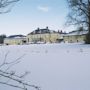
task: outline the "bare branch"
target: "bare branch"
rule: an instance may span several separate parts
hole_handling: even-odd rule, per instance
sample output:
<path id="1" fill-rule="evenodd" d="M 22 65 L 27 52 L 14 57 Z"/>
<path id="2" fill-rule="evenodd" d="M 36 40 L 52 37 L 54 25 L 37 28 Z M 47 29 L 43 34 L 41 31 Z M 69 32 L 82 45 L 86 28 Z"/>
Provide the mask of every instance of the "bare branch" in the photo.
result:
<path id="1" fill-rule="evenodd" d="M 9 50 L 5 55 L 3 62 L 0 66 L 0 68 L 6 64 L 7 64 L 6 61 L 7 57 L 9 53 Z"/>
<path id="2" fill-rule="evenodd" d="M 13 74 L 14 73 L 3 72 L 1 69 L 0 72 L 0 76 L 7 78 L 14 81 L 14 82 L 18 82 L 20 84 L 24 85 L 25 88 L 27 86 L 32 87 L 39 90 L 39 87 L 34 85 L 31 85 L 26 82 L 23 81 L 20 76 L 15 75 L 15 73 Z M 14 85 L 9 83 L 9 84 L 6 82 L 0 82 L 1 83 L 11 86 L 9 85 L 14 86 L 16 87 L 19 88 L 21 87 L 18 85 Z"/>
<path id="3" fill-rule="evenodd" d="M 86 24 L 88 26 L 89 23 L 90 25 L 90 11 L 89 6 L 90 8 L 90 2 L 89 4 L 90 0 L 67 0 L 68 2 L 69 7 L 71 11 L 69 14 L 69 21 L 70 19 L 69 23 L 71 20 L 71 24 L 74 24 L 74 22 L 76 26 L 76 22 L 78 24 Z"/>
<path id="4" fill-rule="evenodd" d="M 39 90 L 39 87 L 34 85 L 29 84 L 27 81 L 24 80 L 23 78 L 30 73 L 29 72 L 26 72 L 23 74 L 22 75 L 16 75 L 15 71 L 8 71 L 12 66 L 14 66 L 15 64 L 19 63 L 20 61 L 26 54 L 22 55 L 15 60 L 11 62 L 7 62 L 7 56 L 8 56 L 9 52 L 8 52 L 5 54 L 5 57 L 3 63 L 0 65 L 1 67 L 0 67 L 0 78 L 3 78 L 6 79 L 5 82 L 4 81 L 0 81 L 0 84 L 5 84 L 5 85 L 12 86 L 12 87 L 15 87 L 20 89 L 23 89 L 23 90 L 28 90 L 27 87 L 31 87 L 36 89 Z M 7 65 L 7 68 L 5 70 L 2 70 L 2 67 L 5 67 L 5 65 Z M 9 83 L 13 81 L 14 82 L 17 83 L 17 84 Z M 18 84 L 19 83 L 19 84 Z"/>
<path id="5" fill-rule="evenodd" d="M 16 75 L 15 71 L 9 71 L 11 67 L 20 62 L 20 61 L 25 55 L 25 54 L 19 57 L 13 61 L 9 62 L 7 60 L 8 54 L 9 56 L 9 50 L 5 55 L 3 61 L 4 62 L 0 64 L 0 78 L 4 79 L 2 78 L 6 79 L 4 80 L 6 81 L 0 80 L 0 84 L 2 84 L 13 87 L 18 88 L 24 90 L 28 90 L 27 87 L 31 87 L 36 89 L 39 90 L 40 88 L 38 86 L 29 84 L 28 82 L 23 79 L 29 72 L 25 72 L 24 74 L 20 75 Z M 0 14 L 5 13 L 6 13 L 10 12 L 13 5 L 14 4 L 19 1 L 21 0 L 0 0 Z M 16 83 L 11 83 L 14 82 Z"/>
<path id="6" fill-rule="evenodd" d="M 19 0 L 0 0 L 0 14 L 6 13 L 10 12 L 13 6 L 16 2 L 21 1 Z M 9 8 L 9 6 L 10 6 L 10 7 Z"/>
<path id="7" fill-rule="evenodd" d="M 9 86 L 21 89 L 26 90 L 28 89 L 26 89 L 16 85 L 5 83 L 7 82 L 0 82 L 0 84 L 8 85 Z"/>
<path id="8" fill-rule="evenodd" d="M 25 54 L 19 57 L 15 60 L 11 62 L 7 63 L 5 63 L 9 65 L 5 71 L 9 70 L 10 68 L 16 64 L 20 63 L 20 59 L 21 59 L 27 54 Z"/>

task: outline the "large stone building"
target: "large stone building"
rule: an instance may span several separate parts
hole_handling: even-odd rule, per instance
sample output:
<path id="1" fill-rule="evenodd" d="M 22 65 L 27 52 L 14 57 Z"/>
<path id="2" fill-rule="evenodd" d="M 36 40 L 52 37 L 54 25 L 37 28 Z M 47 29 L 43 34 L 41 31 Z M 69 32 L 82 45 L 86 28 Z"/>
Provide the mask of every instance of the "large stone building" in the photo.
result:
<path id="1" fill-rule="evenodd" d="M 22 45 L 26 43 L 26 37 L 22 35 L 12 35 L 4 39 L 4 44 L 7 45 Z"/>
<path id="2" fill-rule="evenodd" d="M 85 42 L 86 36 L 86 34 L 89 32 L 86 30 L 81 30 L 83 31 L 79 30 L 77 30 L 75 31 L 69 32 L 68 34 L 64 35 L 64 42 L 71 43 L 72 43 Z"/>
<path id="3" fill-rule="evenodd" d="M 63 38 L 63 34 L 59 32 L 57 32 L 53 30 L 49 30 L 47 26 L 45 29 L 39 29 L 39 28 L 35 30 L 27 35 L 27 42 L 30 43 L 39 43 L 37 42 L 42 43 L 40 42 L 47 43 L 54 43 L 61 42 Z"/>

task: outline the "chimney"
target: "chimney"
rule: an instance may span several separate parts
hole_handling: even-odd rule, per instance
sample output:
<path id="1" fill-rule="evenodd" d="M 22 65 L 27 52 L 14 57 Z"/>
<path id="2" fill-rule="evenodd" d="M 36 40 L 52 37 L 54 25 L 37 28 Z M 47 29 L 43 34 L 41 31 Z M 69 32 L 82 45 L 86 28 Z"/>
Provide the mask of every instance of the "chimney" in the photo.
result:
<path id="1" fill-rule="evenodd" d="M 45 28 L 48 29 L 48 26 Z"/>

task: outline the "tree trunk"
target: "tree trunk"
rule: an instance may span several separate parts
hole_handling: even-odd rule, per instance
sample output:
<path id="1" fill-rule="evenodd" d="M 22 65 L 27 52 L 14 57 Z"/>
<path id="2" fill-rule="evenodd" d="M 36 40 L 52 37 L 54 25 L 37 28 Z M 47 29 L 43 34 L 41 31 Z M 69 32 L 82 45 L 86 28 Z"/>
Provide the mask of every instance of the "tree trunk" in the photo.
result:
<path id="1" fill-rule="evenodd" d="M 86 39 L 85 43 L 88 44 L 90 44 L 90 7 L 89 5 L 88 12 L 88 16 L 89 14 L 88 19 L 88 34 L 86 35 Z"/>

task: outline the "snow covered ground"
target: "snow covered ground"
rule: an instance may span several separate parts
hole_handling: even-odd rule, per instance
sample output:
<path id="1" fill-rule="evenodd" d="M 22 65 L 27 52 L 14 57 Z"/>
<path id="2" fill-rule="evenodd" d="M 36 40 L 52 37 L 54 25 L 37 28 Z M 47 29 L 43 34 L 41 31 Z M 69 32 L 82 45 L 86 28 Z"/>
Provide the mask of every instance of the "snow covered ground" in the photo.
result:
<path id="1" fill-rule="evenodd" d="M 14 65 L 11 69 L 16 71 L 18 73 L 22 73 L 25 71 L 30 71 L 30 73 L 27 77 L 26 80 L 30 81 L 32 85 L 33 84 L 40 86 L 42 90 L 90 90 L 90 45 L 78 44 L 32 44 L 30 45 L 25 45 L 19 46 L 21 45 L 13 46 L 0 46 L 0 62 L 2 62 L 3 58 L 4 58 L 6 53 L 9 52 L 9 53 L 7 57 L 7 61 L 12 61 L 23 55 L 25 56 L 23 58 L 22 56 L 21 62 L 16 65 Z M 0 90 L 19 90 L 15 88 L 8 87 L 5 85 L 0 85 Z"/>

